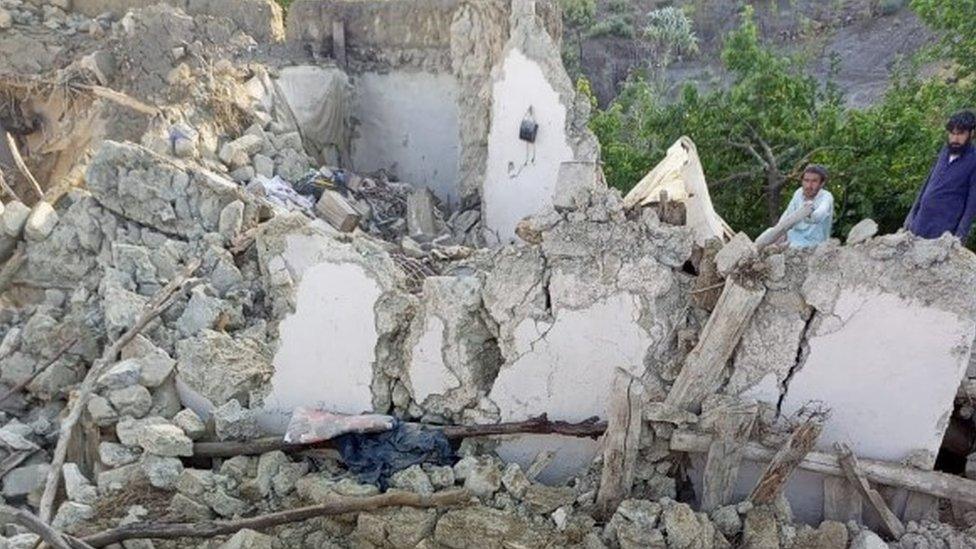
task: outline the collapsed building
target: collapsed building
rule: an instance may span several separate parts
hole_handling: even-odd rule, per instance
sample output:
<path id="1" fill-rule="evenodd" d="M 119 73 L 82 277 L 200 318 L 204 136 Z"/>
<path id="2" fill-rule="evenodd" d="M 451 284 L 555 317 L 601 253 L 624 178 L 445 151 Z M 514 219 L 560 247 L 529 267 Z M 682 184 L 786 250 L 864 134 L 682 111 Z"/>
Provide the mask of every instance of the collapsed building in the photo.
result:
<path id="1" fill-rule="evenodd" d="M 0 23 L 4 145 L 0 345 L 3 421 L 2 495 L 8 504 L 35 512 L 68 546 L 209 547 L 878 547 L 884 535 L 893 547 L 976 546 L 971 438 L 976 374 L 969 366 L 976 323 L 976 298 L 956 290 L 976 281 L 976 258 L 953 239 L 922 240 L 902 232 L 877 237 L 869 223 L 813 251 L 760 246 L 729 232 L 711 208 L 690 140 L 676 144 L 674 165 L 691 186 L 655 201 L 626 199 L 603 182 L 596 140 L 586 128 L 588 108 L 560 63 L 560 15 L 554 2 L 519 0 L 298 0 L 286 20 L 270 0 L 150 3 L 94 0 L 52 3 L 1 0 Z M 413 425 L 468 429 L 448 463 L 423 463 L 397 470 L 377 486 L 348 470 L 333 449 L 281 442 L 293 417 L 311 410 L 391 416 Z M 7 547 L 33 547 L 41 532 L 13 514 L 2 531 Z M 297 521 L 260 522 L 311 504 L 353 506 Z M 154 526 L 195 524 L 217 529 L 159 531 Z M 835 445 L 844 444 L 861 462 L 853 467 Z"/>

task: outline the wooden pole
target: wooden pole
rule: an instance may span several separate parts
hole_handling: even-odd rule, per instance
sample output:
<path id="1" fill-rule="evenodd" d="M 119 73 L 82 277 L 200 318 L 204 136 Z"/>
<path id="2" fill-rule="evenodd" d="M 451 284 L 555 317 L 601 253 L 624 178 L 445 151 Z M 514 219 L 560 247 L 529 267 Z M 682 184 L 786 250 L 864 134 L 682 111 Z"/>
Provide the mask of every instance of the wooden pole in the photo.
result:
<path id="1" fill-rule="evenodd" d="M 642 413 L 643 383 L 625 371 L 618 368 L 614 377 L 611 394 L 613 397 L 608 415 L 608 424 L 603 440 L 603 460 L 600 484 L 596 500 L 596 513 L 601 519 L 608 520 L 612 516 L 621 502 L 627 498 L 632 488 L 643 422 Z"/>
<path id="2" fill-rule="evenodd" d="M 836 448 L 838 452 L 838 461 L 848 480 L 857 490 L 863 499 L 871 505 L 880 517 L 883 524 L 890 534 L 897 539 L 904 535 L 905 529 L 898 517 L 890 510 L 879 492 L 871 487 L 863 472 L 857 459 L 848 446 L 837 443 Z"/>
<path id="3" fill-rule="evenodd" d="M 894 463 L 876 460 L 859 459 L 859 464 L 866 478 L 873 483 L 919 492 L 945 499 L 976 505 L 976 481 L 952 474 L 923 470 Z M 672 451 L 694 453 L 707 453 L 713 436 L 685 430 L 678 430 L 673 433 L 669 443 Z M 846 478 L 835 453 L 811 452 L 799 463 L 799 468 L 809 471 L 832 476 Z M 761 462 L 770 460 L 776 452 L 772 449 L 755 442 L 749 442 L 744 448 L 743 456 L 746 460 Z"/>
<path id="4" fill-rule="evenodd" d="M 712 426 L 717 435 L 710 443 L 703 473 L 703 483 L 701 509 L 707 513 L 731 502 L 744 447 L 748 440 L 755 422 L 759 407 L 754 403 L 732 406 L 724 406 L 714 411 Z"/>
<path id="5" fill-rule="evenodd" d="M 93 393 L 97 380 L 108 367 L 112 365 L 121 350 L 152 321 L 167 309 L 195 283 L 189 279 L 202 263 L 199 259 L 195 259 L 188 264 L 183 272 L 158 291 L 131 328 L 105 349 L 102 355 L 90 368 L 81 384 L 76 397 L 68 404 L 68 413 L 61 422 L 58 439 L 53 455 L 39 507 L 39 517 L 44 522 L 49 522 L 53 514 L 54 503 L 60 482 L 61 470 L 66 459 L 73 432 L 89 399 Z"/>
<path id="6" fill-rule="evenodd" d="M 139 523 L 121 526 L 85 537 L 83 541 L 96 548 L 134 539 L 208 538 L 233 533 L 243 529 L 261 530 L 284 524 L 302 521 L 317 517 L 374 510 L 389 507 L 437 508 L 461 505 L 470 501 L 471 495 L 465 490 L 451 490 L 428 495 L 403 492 L 393 492 L 367 497 L 336 497 L 324 503 L 255 517 L 236 520 L 165 524 Z"/>

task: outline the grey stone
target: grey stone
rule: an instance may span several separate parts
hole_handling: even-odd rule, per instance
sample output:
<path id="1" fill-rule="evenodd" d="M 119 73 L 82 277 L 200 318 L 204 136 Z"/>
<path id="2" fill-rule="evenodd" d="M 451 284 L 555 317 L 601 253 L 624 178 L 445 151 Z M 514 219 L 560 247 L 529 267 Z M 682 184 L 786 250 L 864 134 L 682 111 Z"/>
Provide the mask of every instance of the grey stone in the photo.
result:
<path id="1" fill-rule="evenodd" d="M 139 463 L 133 463 L 98 473 L 97 484 L 100 495 L 115 491 L 122 490 L 134 483 L 147 480 L 145 473 Z"/>
<path id="2" fill-rule="evenodd" d="M 464 487 L 473 494 L 480 497 L 489 497 L 500 488 L 501 482 L 501 472 L 496 461 L 488 458 L 483 458 L 478 460 L 474 466 L 467 470 L 464 476 Z M 458 478 L 463 477 L 457 473 L 457 468 L 455 468 L 455 473 Z"/>
<path id="3" fill-rule="evenodd" d="M 141 367 L 138 361 L 130 359 L 119 362 L 110 368 L 98 378 L 98 385 L 103 388 L 111 390 L 123 389 L 138 384 L 141 376 Z"/>
<path id="4" fill-rule="evenodd" d="M 248 339 L 234 339 L 226 334 L 207 330 L 194 337 L 177 342 L 177 369 L 180 380 L 189 388 L 208 400 L 215 406 L 220 406 L 234 398 L 244 399 L 254 390 L 261 388 L 271 377 L 273 370 L 268 350 L 263 345 Z"/>
<path id="5" fill-rule="evenodd" d="M 140 418 L 148 413 L 152 405 L 152 397 L 148 389 L 141 385 L 134 385 L 129 387 L 112 391 L 109 393 L 108 398 L 115 410 L 120 414 Z"/>
<path id="6" fill-rule="evenodd" d="M 449 466 L 425 466 L 424 470 L 435 489 L 439 490 L 445 488 L 453 487 L 455 483 L 455 478 L 453 468 Z"/>
<path id="7" fill-rule="evenodd" d="M 863 530 L 855 536 L 852 541 L 849 549 L 887 549 L 888 545 L 878 536 L 871 531 Z"/>
<path id="8" fill-rule="evenodd" d="M 548 515 L 560 507 L 568 505 L 572 505 L 575 499 L 575 493 L 572 488 L 556 486 L 548 486 L 540 484 L 531 484 L 525 491 L 522 499 L 534 513 Z"/>
<path id="9" fill-rule="evenodd" d="M 565 162 L 560 165 L 553 195 L 553 207 L 558 211 L 582 210 L 589 205 L 591 193 L 597 188 L 599 180 L 599 167 L 597 163 L 579 162 Z"/>
<path id="10" fill-rule="evenodd" d="M 151 485 L 157 488 L 168 490 L 174 490 L 178 480 L 184 469 L 183 465 L 180 459 L 173 457 L 163 457 L 151 454 L 147 454 L 142 461 L 141 465 Z"/>
<path id="11" fill-rule="evenodd" d="M 181 410 L 182 404 L 176 386 L 175 379 L 169 378 L 164 384 L 156 388 L 152 394 L 152 405 L 148 414 L 170 420 Z"/>
<path id="12" fill-rule="evenodd" d="M 219 157 L 222 162 L 232 169 L 236 169 L 249 164 L 251 155 L 258 153 L 262 149 L 263 143 L 263 139 L 259 136 L 246 134 L 233 141 L 229 142 L 222 146 L 219 152 Z"/>
<path id="13" fill-rule="evenodd" d="M 3 496 L 6 498 L 15 498 L 28 495 L 37 490 L 43 490 L 50 465 L 46 463 L 41 463 L 19 467 L 12 470 L 3 477 Z"/>
<path id="14" fill-rule="evenodd" d="M 262 497 L 268 497 L 272 492 L 272 485 L 273 479 L 279 472 L 281 467 L 289 463 L 288 457 L 282 451 L 275 451 L 260 455 L 256 469 L 255 483 Z"/>
<path id="15" fill-rule="evenodd" d="M 269 157 L 263 154 L 256 154 L 253 158 L 253 164 L 256 175 L 271 179 L 274 175 L 274 161 Z"/>
<path id="16" fill-rule="evenodd" d="M 879 229 L 877 223 L 871 219 L 863 219 L 851 228 L 847 236 L 846 243 L 849 245 L 857 244 L 866 241 L 876 235 Z"/>
<path id="17" fill-rule="evenodd" d="M 756 247 L 748 236 L 743 233 L 738 233 L 715 255 L 716 266 L 718 273 L 724 277 L 728 276 L 738 265 L 745 261 L 755 258 L 757 255 Z"/>
<path id="18" fill-rule="evenodd" d="M 255 171 L 253 167 L 248 165 L 240 167 L 232 171 L 230 174 L 231 179 L 237 182 L 245 184 L 255 178 Z"/>
<path id="19" fill-rule="evenodd" d="M 196 501 L 182 494 L 176 493 L 170 502 L 169 511 L 175 518 L 190 521 L 201 521 L 210 520 L 213 516 L 211 509 L 206 505 Z"/>
<path id="20" fill-rule="evenodd" d="M 62 469 L 64 481 L 65 490 L 69 500 L 80 503 L 90 505 L 94 504 L 98 496 L 96 488 L 91 483 L 80 471 L 76 463 L 65 463 Z"/>
<path id="21" fill-rule="evenodd" d="M 643 500 L 624 500 L 618 507 L 615 513 L 607 525 L 605 531 L 607 538 L 613 541 L 623 549 L 635 549 L 639 547 L 664 547 L 663 535 L 656 528 L 662 508 L 659 503 Z"/>
<path id="22" fill-rule="evenodd" d="M 142 419 L 137 419 L 130 417 L 124 417 L 117 422 L 116 427 L 116 435 L 118 439 L 123 445 L 130 446 L 140 446 L 139 441 L 143 428 L 148 425 L 161 424 L 167 424 L 166 420 L 160 417 L 154 416 L 150 416 Z"/>
<path id="23" fill-rule="evenodd" d="M 35 205 L 25 223 L 24 230 L 24 236 L 29 241 L 40 241 L 46 239 L 51 233 L 58 222 L 59 216 L 50 203 L 42 200 Z"/>
<path id="24" fill-rule="evenodd" d="M 407 197 L 407 207 L 406 218 L 409 237 L 422 242 L 430 241 L 439 234 L 436 212 L 436 198 L 428 188 L 413 190 Z"/>
<path id="25" fill-rule="evenodd" d="M 118 467 L 136 462 L 142 454 L 141 449 L 123 445 L 113 442 L 101 442 L 98 449 L 99 455 L 99 460 L 105 465 L 111 468 Z"/>
<path id="26" fill-rule="evenodd" d="M 76 526 L 80 526 L 94 517 L 94 510 L 92 506 L 72 501 L 67 501 L 60 506 L 51 524 L 56 529 L 69 532 L 73 531 Z"/>
<path id="27" fill-rule="evenodd" d="M 437 522 L 434 532 L 434 541 L 445 547 L 452 548 L 511 547 L 546 547 L 552 533 L 543 528 L 534 526 L 515 514 L 481 506 L 473 506 L 468 508 L 447 511 Z"/>
<path id="28" fill-rule="evenodd" d="M 221 210 L 218 227 L 218 232 L 228 239 L 235 237 L 242 229 L 244 217 L 244 203 L 239 200 L 230 203 Z"/>
<path id="29" fill-rule="evenodd" d="M 395 488 L 401 489 L 407 491 L 422 494 L 430 494 L 434 493 L 434 488 L 428 476 L 419 465 L 415 465 L 396 473 L 390 478 L 390 485 Z"/>
<path id="30" fill-rule="evenodd" d="M 8 10 L 0 8 L 0 30 L 5 30 L 11 28 L 13 25 L 13 18 L 11 14 Z"/>
<path id="31" fill-rule="evenodd" d="M 267 535 L 248 529 L 244 529 L 237 532 L 225 543 L 220 546 L 219 549 L 272 549 L 273 545 L 273 538 Z"/>
<path id="32" fill-rule="evenodd" d="M 138 438 L 139 444 L 146 452 L 162 456 L 172 457 L 193 455 L 193 447 L 192 442 L 179 427 L 166 423 L 149 424 L 142 428 Z"/>
<path id="33" fill-rule="evenodd" d="M 714 538 L 714 528 L 706 518 L 698 516 L 687 504 L 676 503 L 665 507 L 660 519 L 668 541 L 668 547 L 702 547 L 709 546 Z"/>
<path id="34" fill-rule="evenodd" d="M 12 238 L 19 238 L 30 215 L 31 211 L 29 207 L 18 201 L 13 201 L 6 204 L 3 212 L 0 216 L 0 230 L 5 235 Z"/>
<path id="35" fill-rule="evenodd" d="M 31 533 L 23 533 L 11 537 L 6 540 L 8 545 L 6 549 L 32 549 L 36 547 L 40 538 L 38 535 Z"/>
<path id="36" fill-rule="evenodd" d="M 173 423 L 182 429 L 187 436 L 192 440 L 197 440 L 203 436 L 206 432 L 206 426 L 200 417 L 192 410 L 187 408 L 182 410 L 174 416 Z"/>
<path id="37" fill-rule="evenodd" d="M 738 512 L 734 505 L 729 505 L 717 509 L 712 512 L 711 517 L 712 521 L 722 534 L 729 538 L 736 536 L 742 530 L 742 522 Z"/>
<path id="38" fill-rule="evenodd" d="M 219 440 L 248 440 L 259 437 L 261 433 L 254 412 L 249 409 L 243 408 L 235 398 L 212 411 L 216 435 Z"/>
<path id="39" fill-rule="evenodd" d="M 14 420 L 0 430 L 0 443 L 11 450 L 34 450 L 38 448 L 36 444 L 29 440 L 24 436 L 32 433 L 30 426 L 21 424 Z"/>

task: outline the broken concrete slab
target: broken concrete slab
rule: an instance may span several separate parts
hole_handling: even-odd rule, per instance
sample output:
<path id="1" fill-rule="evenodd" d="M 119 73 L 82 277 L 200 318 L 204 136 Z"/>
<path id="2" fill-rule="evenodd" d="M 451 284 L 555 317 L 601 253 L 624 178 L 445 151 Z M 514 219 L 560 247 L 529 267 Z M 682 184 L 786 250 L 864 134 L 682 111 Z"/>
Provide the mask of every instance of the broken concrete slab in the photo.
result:
<path id="1" fill-rule="evenodd" d="M 176 346 L 177 387 L 184 403 L 203 417 L 209 417 L 210 411 L 234 398 L 250 403 L 250 394 L 259 389 L 271 378 L 273 372 L 268 351 L 263 343 L 247 338 L 233 338 L 224 333 L 204 329 L 199 335 L 179 341 Z M 214 375 L 215 370 L 221 374 Z"/>

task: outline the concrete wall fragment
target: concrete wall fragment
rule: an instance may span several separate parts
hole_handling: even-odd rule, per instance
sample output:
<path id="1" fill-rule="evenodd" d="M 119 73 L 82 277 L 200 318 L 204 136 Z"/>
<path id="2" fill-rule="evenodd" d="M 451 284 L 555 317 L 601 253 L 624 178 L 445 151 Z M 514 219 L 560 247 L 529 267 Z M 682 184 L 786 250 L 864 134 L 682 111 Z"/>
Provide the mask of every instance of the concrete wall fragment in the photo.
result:
<path id="1" fill-rule="evenodd" d="M 274 373 L 263 397 L 262 427 L 282 433 L 294 407 L 317 406 L 340 413 L 358 413 L 374 410 L 387 411 L 391 405 L 392 381 L 399 376 L 401 333 L 408 324 L 413 305 L 412 298 L 400 290 L 403 275 L 384 251 L 365 239 L 355 239 L 350 243 L 340 242 L 332 229 L 318 221 L 309 223 L 304 217 L 279 215 L 258 238 L 259 258 L 274 316 L 278 341 L 273 360 Z"/>

